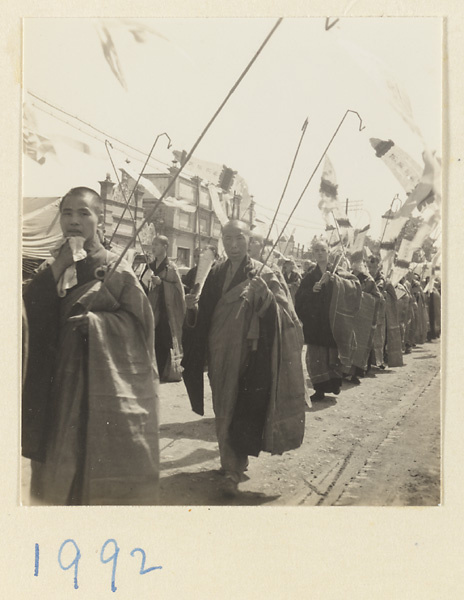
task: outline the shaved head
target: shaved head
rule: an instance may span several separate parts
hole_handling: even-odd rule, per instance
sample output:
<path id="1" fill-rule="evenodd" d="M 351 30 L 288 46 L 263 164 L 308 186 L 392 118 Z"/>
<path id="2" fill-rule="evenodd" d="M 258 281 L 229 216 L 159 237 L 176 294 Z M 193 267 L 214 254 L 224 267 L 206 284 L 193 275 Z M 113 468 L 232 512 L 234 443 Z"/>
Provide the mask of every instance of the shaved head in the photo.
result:
<path id="1" fill-rule="evenodd" d="M 81 186 L 70 189 L 65 196 L 61 199 L 59 207 L 60 213 L 68 198 L 78 197 L 83 199 L 88 203 L 90 208 L 98 215 L 102 214 L 103 208 L 103 201 L 99 194 L 94 190 L 90 188 Z"/>
<path id="2" fill-rule="evenodd" d="M 264 236 L 257 232 L 251 232 L 249 243 L 249 254 L 253 259 L 260 260 L 261 258 L 262 249 L 264 244 Z"/>
<path id="3" fill-rule="evenodd" d="M 250 231 L 248 226 L 245 222 L 238 220 L 230 220 L 222 227 L 222 238 L 225 251 L 229 259 L 233 263 L 239 263 L 244 259 L 247 254 L 250 235 Z"/>
<path id="4" fill-rule="evenodd" d="M 222 235 L 224 236 L 231 232 L 235 232 L 239 231 L 245 235 L 249 238 L 251 234 L 248 224 L 243 221 L 239 220 L 229 220 L 222 228 Z"/>

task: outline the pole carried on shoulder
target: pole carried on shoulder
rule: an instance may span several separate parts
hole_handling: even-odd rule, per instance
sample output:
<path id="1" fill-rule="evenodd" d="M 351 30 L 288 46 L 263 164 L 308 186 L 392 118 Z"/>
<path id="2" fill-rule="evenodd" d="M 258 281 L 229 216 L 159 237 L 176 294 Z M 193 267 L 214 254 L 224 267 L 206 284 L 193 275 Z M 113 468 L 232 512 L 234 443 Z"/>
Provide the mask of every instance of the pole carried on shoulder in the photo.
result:
<path id="1" fill-rule="evenodd" d="M 258 273 L 259 276 L 266 264 L 267 264 L 269 257 L 276 247 L 283 233 L 300 203 L 313 178 L 339 131 L 348 114 L 351 113 L 355 114 L 358 118 L 360 122 L 359 127 L 359 131 L 361 131 L 365 128 L 361 117 L 358 112 L 350 109 L 348 109 L 341 120 L 321 156 L 318 162 L 310 176 L 294 206 L 277 239 L 268 255 L 264 261 Z"/>
<path id="2" fill-rule="evenodd" d="M 299 205 L 304 195 L 312 180 L 340 129 L 348 114 L 351 113 L 355 114 L 358 118 L 360 122 L 359 127 L 359 131 L 361 131 L 365 128 L 361 117 L 358 112 L 350 109 L 348 109 L 345 113 L 328 143 L 315 167 L 296 202 L 295 205 L 270 251 L 256 274 L 253 273 L 251 278 L 254 276 L 260 276 L 269 259 L 269 258 L 279 242 L 294 213 Z M 236 319 L 237 319 L 244 307 L 247 301 L 245 297 L 236 315 Z"/>
<path id="3" fill-rule="evenodd" d="M 267 235 L 263 243 L 260 256 L 262 259 L 263 252 L 266 245 L 270 237 L 272 230 L 274 224 L 279 210 L 288 186 L 289 181 L 291 177 L 300 149 L 301 145 L 307 129 L 308 123 L 308 116 L 304 122 L 302 127 L 302 131 L 296 151 L 288 174 L 287 179 L 282 192 L 278 205 L 275 212 Z"/>
<path id="4" fill-rule="evenodd" d="M 102 283 L 102 287 L 108 282 L 130 248 L 135 238 L 141 231 L 145 225 L 149 222 L 153 215 L 172 187 L 187 163 L 193 155 L 195 151 L 210 128 L 228 101 L 255 62 L 270 39 L 282 22 L 283 18 L 279 18 L 274 25 L 250 61 L 236 81 L 195 142 L 186 157 L 180 168 L 171 180 L 151 211 L 143 220 L 141 224 L 123 250 L 118 258 L 109 270 L 105 279 Z M 92 301 L 86 310 L 90 312 Z"/>

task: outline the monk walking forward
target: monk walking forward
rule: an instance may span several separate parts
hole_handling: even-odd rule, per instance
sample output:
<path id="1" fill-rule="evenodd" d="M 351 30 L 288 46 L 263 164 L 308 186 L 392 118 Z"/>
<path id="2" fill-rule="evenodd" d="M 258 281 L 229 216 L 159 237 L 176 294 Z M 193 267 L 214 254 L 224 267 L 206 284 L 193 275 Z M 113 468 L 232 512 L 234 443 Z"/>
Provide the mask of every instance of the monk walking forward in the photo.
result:
<path id="1" fill-rule="evenodd" d="M 225 475 L 223 493 L 229 496 L 235 495 L 248 463 L 248 455 L 258 456 L 261 451 L 279 454 L 302 445 L 304 431 L 305 391 L 301 355 L 303 341 L 301 327 L 283 289 L 272 271 L 265 266 L 258 277 L 262 264 L 250 258 L 247 252 L 250 235 L 247 225 L 240 221 L 229 221 L 223 228 L 222 237 L 227 260 L 212 268 L 199 298 L 187 294 L 187 323 L 192 328 L 193 340 L 183 359 L 184 371 L 183 375 L 193 410 L 203 415 L 203 369 L 207 362 L 211 388 L 222 471 Z"/>

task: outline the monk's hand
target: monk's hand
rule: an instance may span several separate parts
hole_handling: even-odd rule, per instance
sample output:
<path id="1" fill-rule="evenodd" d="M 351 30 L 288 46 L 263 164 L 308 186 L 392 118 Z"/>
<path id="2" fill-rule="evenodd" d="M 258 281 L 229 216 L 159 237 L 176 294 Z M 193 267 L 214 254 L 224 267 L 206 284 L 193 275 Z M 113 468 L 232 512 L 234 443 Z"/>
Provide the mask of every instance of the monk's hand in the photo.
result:
<path id="1" fill-rule="evenodd" d="M 74 263 L 73 253 L 68 241 L 66 241 L 61 247 L 58 255 L 55 259 L 51 266 L 52 273 L 55 281 L 58 281 L 66 269 Z"/>
<path id="2" fill-rule="evenodd" d="M 161 278 L 158 276 L 154 275 L 151 277 L 151 281 L 154 286 L 157 286 L 161 284 L 162 282 Z"/>
<path id="3" fill-rule="evenodd" d="M 250 282 L 249 284 L 247 297 L 251 302 L 251 299 L 259 300 L 263 301 L 267 298 L 270 291 L 265 281 L 259 276 L 255 276 Z"/>
<path id="4" fill-rule="evenodd" d="M 197 294 L 190 293 L 192 294 L 186 294 L 185 297 L 186 307 L 191 310 L 197 308 L 199 297 Z"/>
<path id="5" fill-rule="evenodd" d="M 330 281 L 331 279 L 331 275 L 327 270 L 322 276 L 322 277 L 319 282 L 321 285 L 321 286 Z"/>
<path id="6" fill-rule="evenodd" d="M 89 330 L 89 319 L 88 314 L 82 314 L 78 315 L 72 316 L 68 318 L 68 322 L 73 323 L 73 329 L 78 331 L 82 336 L 88 336 Z"/>

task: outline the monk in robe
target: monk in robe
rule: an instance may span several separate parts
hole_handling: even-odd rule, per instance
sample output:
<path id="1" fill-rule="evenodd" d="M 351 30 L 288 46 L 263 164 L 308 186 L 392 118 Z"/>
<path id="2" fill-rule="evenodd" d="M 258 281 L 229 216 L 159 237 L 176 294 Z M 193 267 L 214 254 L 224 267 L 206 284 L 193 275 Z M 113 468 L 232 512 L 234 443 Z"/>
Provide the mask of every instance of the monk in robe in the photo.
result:
<path id="1" fill-rule="evenodd" d="M 404 276 L 395 287 L 395 290 L 397 298 L 398 310 L 398 316 L 400 328 L 402 349 L 404 354 L 409 354 L 411 351 L 411 347 L 409 343 L 407 334 L 412 312 L 410 288 L 409 288 Z"/>
<path id="2" fill-rule="evenodd" d="M 272 259 L 272 255 L 269 255 L 269 248 L 265 248 L 264 243 L 264 236 L 258 233 L 253 231 L 250 238 L 249 243 L 248 253 L 251 258 L 260 262 L 261 263 L 266 262 L 267 266 L 273 271 L 275 277 L 278 279 L 279 283 L 284 290 L 292 306 L 294 306 L 294 302 L 291 293 L 281 269 Z M 295 313 L 296 321 L 298 318 Z"/>
<path id="3" fill-rule="evenodd" d="M 361 304 L 354 321 L 354 329 L 356 337 L 356 349 L 353 356 L 353 365 L 351 371 L 351 377 L 350 381 L 358 385 L 361 383 L 359 377 L 364 377 L 368 367 L 368 361 L 370 353 L 373 349 L 374 335 L 377 324 L 377 317 L 381 295 L 373 278 L 368 272 L 364 262 L 353 263 L 352 270 L 353 274 L 357 276 L 361 285 Z"/>
<path id="4" fill-rule="evenodd" d="M 158 382 L 153 349 L 153 315 L 145 294 L 129 265 L 123 261 L 110 273 L 118 257 L 101 245 L 98 229 L 102 223 L 102 201 L 96 191 L 81 187 L 70 190 L 60 202 L 60 221 L 64 238 L 53 262 L 40 271 L 24 290 L 24 297 L 28 326 L 28 356 L 22 407 L 22 455 L 32 460 L 31 496 L 34 503 L 53 505 L 156 505 L 159 479 L 158 417 Z"/>
<path id="5" fill-rule="evenodd" d="M 433 282 L 431 291 L 428 293 L 429 309 L 429 328 L 428 335 L 427 339 L 430 341 L 439 338 L 441 333 L 441 297 L 439 292 L 438 287 L 435 282 Z"/>
<path id="6" fill-rule="evenodd" d="M 167 256 L 168 244 L 168 238 L 160 235 L 154 238 L 152 244 L 154 260 L 146 266 L 141 278 L 141 282 L 147 293 L 149 301 L 153 311 L 155 322 L 155 353 L 161 382 L 181 381 L 181 369 L 180 364 L 182 356 L 182 329 L 185 313 L 185 299 L 184 288 L 176 266 Z"/>
<path id="7" fill-rule="evenodd" d="M 196 247 L 193 253 L 193 258 L 194 266 L 184 275 L 182 275 L 181 279 L 184 289 L 185 295 L 191 292 L 195 283 L 196 275 L 201 251 L 201 247 Z"/>
<path id="8" fill-rule="evenodd" d="M 195 342 L 183 359 L 184 380 L 194 412 L 203 415 L 203 368 L 207 360 L 222 471 L 225 475 L 222 490 L 225 496 L 235 496 L 248 463 L 248 456 L 258 456 L 261 451 L 279 454 L 302 445 L 304 431 L 305 390 L 301 358 L 302 347 L 297 327 L 292 317 L 286 295 L 272 271 L 247 255 L 250 233 L 245 222 L 234 220 L 224 224 L 222 238 L 227 260 L 214 266 L 207 278 L 199 298 L 194 295 L 187 295 L 187 321 L 195 334 Z"/>
<path id="9" fill-rule="evenodd" d="M 415 344 L 424 344 L 427 340 L 427 334 L 429 327 L 429 319 L 427 299 L 421 284 L 419 274 L 413 274 L 411 284 L 411 290 L 417 304 L 417 316 L 415 332 Z"/>
<path id="10" fill-rule="evenodd" d="M 295 302 L 295 296 L 301 282 L 301 275 L 297 271 L 295 262 L 292 260 L 285 260 L 282 267 L 282 272 L 285 280 L 290 291 L 292 298 L 294 304 Z"/>
<path id="11" fill-rule="evenodd" d="M 336 274 L 332 272 L 333 268 L 329 265 L 328 244 L 322 240 L 317 240 L 313 245 L 313 250 L 316 260 L 316 265 L 310 269 L 302 281 L 295 297 L 295 309 L 303 325 L 304 338 L 307 345 L 306 362 L 308 371 L 315 393 L 311 396 L 311 400 L 323 400 L 326 393 L 340 394 L 343 371 L 347 372 L 351 369 L 355 343 L 353 332 L 354 316 L 359 308 L 361 300 L 361 287 L 357 277 L 339 268 Z"/>
<path id="12" fill-rule="evenodd" d="M 400 324 L 399 319 L 397 298 L 395 289 L 391 282 L 384 276 L 380 267 L 380 258 L 376 256 L 372 256 L 368 264 L 369 273 L 372 275 L 377 286 L 383 297 L 384 303 L 380 302 L 377 320 L 377 328 L 374 337 L 374 347 L 372 363 L 377 365 L 380 369 L 385 369 L 385 362 L 390 367 L 397 367 L 403 365 L 403 357 Z"/>

